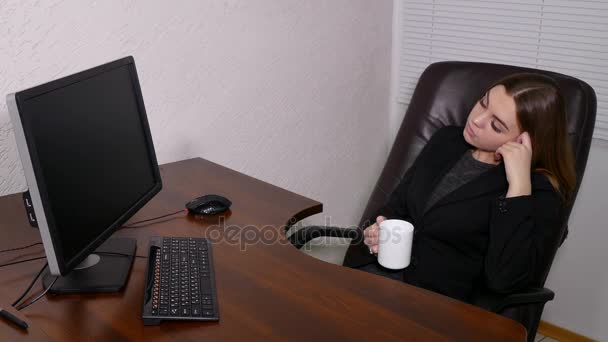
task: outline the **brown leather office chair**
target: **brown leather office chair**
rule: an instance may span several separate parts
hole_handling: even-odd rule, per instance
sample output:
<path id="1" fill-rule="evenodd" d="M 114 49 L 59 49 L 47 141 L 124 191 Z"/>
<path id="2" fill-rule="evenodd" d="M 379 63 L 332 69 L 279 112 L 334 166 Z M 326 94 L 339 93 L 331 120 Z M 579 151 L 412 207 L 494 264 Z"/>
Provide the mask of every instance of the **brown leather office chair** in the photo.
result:
<path id="1" fill-rule="evenodd" d="M 289 237 L 296 248 L 301 248 L 306 242 L 316 237 L 324 236 L 347 237 L 353 238 L 344 261 L 344 266 L 354 266 L 360 264 L 370 257 L 367 249 L 362 242 L 361 228 L 364 222 L 385 203 L 388 197 L 434 132 L 443 126 L 452 125 L 464 126 L 469 111 L 487 88 L 497 80 L 512 73 L 523 72 L 538 72 L 549 76 L 556 80 L 566 100 L 568 123 L 568 131 L 575 156 L 577 183 L 574 195 L 575 200 L 585 169 L 595 124 L 596 108 L 596 98 L 594 90 L 586 83 L 575 78 L 552 72 L 505 65 L 471 62 L 440 62 L 429 65 L 420 77 L 403 121 L 386 163 L 361 219 L 359 229 L 343 229 L 335 227 L 304 227 Z M 509 295 L 500 294 L 482 291 L 475 296 L 474 303 L 479 306 L 517 320 L 527 328 L 529 341 L 533 341 L 545 303 L 554 297 L 553 291 L 543 288 L 556 251 L 567 236 L 568 228 L 567 223 L 572 207 L 566 208 L 560 235 L 554 242 L 552 251 L 544 262 L 544 272 L 538 274 L 533 288 Z"/>

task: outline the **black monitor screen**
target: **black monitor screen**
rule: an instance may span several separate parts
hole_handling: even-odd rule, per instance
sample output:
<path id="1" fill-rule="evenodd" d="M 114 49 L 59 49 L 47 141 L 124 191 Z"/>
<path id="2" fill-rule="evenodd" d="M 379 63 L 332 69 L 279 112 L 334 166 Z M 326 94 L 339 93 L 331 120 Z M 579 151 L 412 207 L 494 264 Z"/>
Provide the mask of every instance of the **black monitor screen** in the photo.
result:
<path id="1" fill-rule="evenodd" d="M 157 166 L 150 140 L 146 138 L 147 121 L 140 108 L 137 79 L 133 65 L 127 64 L 26 99 L 19 104 L 26 135 L 37 179 L 42 179 L 41 196 L 46 197 L 45 208 L 49 228 L 54 230 L 60 253 L 64 262 L 69 262 L 104 233 L 159 182 L 155 173 Z"/>

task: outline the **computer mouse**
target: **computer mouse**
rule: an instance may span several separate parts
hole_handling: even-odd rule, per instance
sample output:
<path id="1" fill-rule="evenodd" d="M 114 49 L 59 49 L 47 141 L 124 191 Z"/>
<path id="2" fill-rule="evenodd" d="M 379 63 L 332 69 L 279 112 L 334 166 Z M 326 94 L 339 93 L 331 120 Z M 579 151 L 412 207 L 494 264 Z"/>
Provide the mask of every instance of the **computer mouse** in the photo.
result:
<path id="1" fill-rule="evenodd" d="M 232 202 L 226 198 L 222 196 L 213 194 L 208 194 L 210 195 L 205 195 L 192 200 L 186 204 L 186 207 L 190 213 L 198 215 L 212 215 L 221 213 L 225 211 L 230 208 Z"/>

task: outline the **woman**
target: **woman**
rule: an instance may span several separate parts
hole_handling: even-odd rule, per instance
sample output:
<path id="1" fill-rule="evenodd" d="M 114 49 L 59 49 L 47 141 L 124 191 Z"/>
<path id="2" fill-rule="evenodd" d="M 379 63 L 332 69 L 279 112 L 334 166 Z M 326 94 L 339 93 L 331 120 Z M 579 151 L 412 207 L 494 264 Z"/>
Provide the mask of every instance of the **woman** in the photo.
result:
<path id="1" fill-rule="evenodd" d="M 378 237 L 379 223 L 386 219 L 398 218 L 412 222 L 415 227 L 411 263 L 405 270 L 393 271 L 381 267 L 375 260 L 367 265 L 356 265 L 361 269 L 400 280 L 465 301 L 470 301 L 475 291 L 486 287 L 494 291 L 507 293 L 534 285 L 544 264 L 548 262 L 550 246 L 559 236 L 562 209 L 570 200 L 576 182 L 572 154 L 567 138 L 564 100 L 553 80 L 540 74 L 522 73 L 504 78 L 491 86 L 470 111 L 465 127 L 444 127 L 434 134 L 385 205 L 374 216 L 376 222 L 364 229 L 364 244 L 374 256 L 378 251 Z"/>

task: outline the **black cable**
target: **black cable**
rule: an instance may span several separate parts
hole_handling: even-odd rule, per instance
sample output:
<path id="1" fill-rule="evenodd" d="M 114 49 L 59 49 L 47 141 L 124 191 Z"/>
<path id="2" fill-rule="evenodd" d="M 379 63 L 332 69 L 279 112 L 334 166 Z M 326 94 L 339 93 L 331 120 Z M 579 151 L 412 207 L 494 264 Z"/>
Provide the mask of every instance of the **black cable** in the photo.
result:
<path id="1" fill-rule="evenodd" d="M 3 253 L 19 250 L 29 248 L 38 245 L 42 244 L 42 242 L 38 242 L 33 244 L 21 247 L 13 248 L 12 249 L 0 250 L 0 254 Z"/>
<path id="2" fill-rule="evenodd" d="M 45 264 L 34 278 L 27 288 L 22 294 L 12 305 L 13 307 L 27 295 L 37 280 L 43 272 L 48 266 L 48 263 Z M 59 278 L 57 275 L 53 281 L 50 286 L 33 300 L 17 308 L 17 310 L 21 310 L 31 305 L 37 301 L 45 295 L 52 287 Z M 147 256 L 133 255 L 121 253 L 109 252 L 101 252 L 93 252 L 99 254 L 114 255 L 130 257 L 142 258 L 147 259 Z M 8 266 L 22 263 L 37 260 L 44 259 L 47 257 L 38 257 L 18 261 L 5 264 L 1 264 L 0 267 L 4 267 Z M 133 224 L 151 221 L 157 219 L 162 218 L 186 211 L 188 209 L 183 209 L 183 210 L 158 217 L 153 218 L 132 223 Z M 0 253 L 23 249 L 25 249 L 43 243 L 39 242 L 30 245 L 11 249 L 2 251 Z"/>
<path id="3" fill-rule="evenodd" d="M 35 277 L 24 292 L 12 305 L 13 307 L 27 295 L 33 286 L 44 270 L 49 266 L 47 262 Z M 93 252 L 96 253 L 101 254 L 114 255 L 132 257 L 147 259 L 147 257 L 145 256 L 136 255 L 132 255 L 121 253 L 109 252 L 105 252 Z M 44 259 L 47 257 L 39 257 L 37 258 L 33 258 L 19 261 L 7 264 L 0 265 L 2 267 L 22 263 L 31 261 L 36 260 Z M 24 308 L 32 304 L 32 302 L 23 307 Z M 53 284 L 54 284 L 57 279 L 53 280 Z M 51 285 L 49 288 L 53 286 Z"/>
<path id="4" fill-rule="evenodd" d="M 5 264 L 0 264 L 0 268 L 13 265 L 32 261 L 44 259 L 47 257 L 43 256 L 39 257 L 22 260 Z M 93 252 L 95 253 L 102 254 L 106 254 L 124 256 L 133 256 L 131 255 L 121 253 L 105 252 Z M 136 256 L 134 257 L 147 259 L 149 257 L 145 256 L 135 255 Z"/>
<path id="5" fill-rule="evenodd" d="M 29 302 L 17 308 L 15 308 L 19 311 L 24 309 L 33 304 L 45 295 L 52 287 L 59 278 L 59 276 L 56 276 L 55 278 L 49 286 L 39 295 L 35 298 Z"/>
<path id="6" fill-rule="evenodd" d="M 121 228 L 129 228 L 132 226 L 137 224 L 151 221 L 170 216 L 175 215 L 182 212 L 186 212 L 188 209 L 183 209 L 178 211 L 160 216 L 144 220 L 133 222 L 127 225 L 122 226 Z M 4 250 L 0 250 L 0 254 L 29 248 L 38 245 L 42 245 L 42 241 L 25 246 L 19 247 Z M 13 263 L 4 264 L 0 265 L 2 267 L 29 261 L 43 258 L 45 257 L 40 257 L 42 258 L 37 258 L 29 259 Z M 138 228 L 137 226 L 132 228 Z"/>
<path id="7" fill-rule="evenodd" d="M 37 301 L 45 295 L 52 287 L 59 278 L 59 276 L 55 277 L 50 286 L 38 296 L 29 302 L 16 308 L 16 304 L 24 298 L 29 292 L 37 280 L 43 272 L 48 266 L 48 263 L 45 264 L 32 281 L 24 292 L 12 305 L 14 307 L 18 310 L 22 310 L 31 305 Z M 132 255 L 121 253 L 109 252 L 105 252 L 93 252 L 100 254 L 113 255 L 131 257 L 142 258 L 147 259 L 147 257 L 138 255 Z M 35 258 L 12 263 L 11 264 L 15 264 L 29 261 L 34 260 L 43 259 L 46 257 L 38 257 L 40 258 Z M 9 263 L 5 265 L 0 265 L 0 267 L 11 265 Z"/>
<path id="8" fill-rule="evenodd" d="M 134 225 L 159 219 L 170 216 L 175 215 L 182 212 L 187 212 L 187 209 L 181 209 L 181 210 L 171 213 L 156 217 L 139 221 L 133 222 L 127 225 L 124 225 L 120 228 L 130 228 Z M 29 248 L 38 245 L 42 245 L 42 242 L 38 242 L 26 246 L 18 247 L 4 250 L 0 250 L 0 254 Z M 0 267 L 8 266 L 34 260 L 39 260 L 45 257 L 41 257 L 39 258 L 34 258 L 16 262 L 4 264 L 0 264 Z M 132 227 L 135 228 L 140 228 L 138 227 Z M 123 255 L 127 256 L 126 254 Z"/>
<path id="9" fill-rule="evenodd" d="M 151 221 L 174 215 L 178 214 L 182 212 L 187 212 L 187 209 L 181 209 L 181 210 L 171 213 L 156 217 L 139 221 L 133 222 L 126 225 L 123 225 L 122 228 L 129 228 L 137 224 Z"/>
<path id="10" fill-rule="evenodd" d="M 183 209 L 178 211 L 160 216 L 152 218 L 139 221 L 133 222 L 127 225 L 124 225 L 120 228 L 129 228 L 137 224 L 151 221 L 178 214 L 179 213 L 183 212 L 187 212 L 187 209 Z M 20 247 L 12 248 L 13 249 L 0 250 L 0 254 L 24 249 L 32 247 L 38 245 L 42 245 L 42 242 L 38 242 L 29 245 Z M 14 264 L 13 262 L 12 264 L 0 265 L 0 267 L 6 266 Z M 23 262 L 31 260 L 38 260 L 36 259 L 30 259 L 22 261 Z M 135 228 L 139 228 L 137 227 L 132 227 Z"/>
<path id="11" fill-rule="evenodd" d="M 22 260 L 5 264 L 0 264 L 0 268 L 13 265 L 32 261 L 44 259 L 47 257 L 43 256 L 39 257 Z M 127 254 L 118 253 L 106 252 L 95 252 L 93 253 L 106 254 L 113 254 L 123 256 L 130 256 Z M 134 255 L 136 256 L 134 257 L 147 259 L 147 257 L 146 256 Z"/>
<path id="12" fill-rule="evenodd" d="M 27 262 L 37 260 L 44 259 L 47 257 L 43 256 L 41 257 L 39 257 L 22 260 L 5 264 L 0 264 L 0 268 L 2 267 L 9 266 L 13 265 Z"/>
<path id="13" fill-rule="evenodd" d="M 30 284 L 26 290 L 12 305 L 13 307 L 27 295 L 33 286 L 36 281 L 47 267 L 48 267 L 48 263 L 45 263 L 45 264 L 38 273 Z"/>
<path id="14" fill-rule="evenodd" d="M 123 253 L 111 252 L 106 252 L 100 251 L 102 252 L 95 251 L 97 252 L 93 252 L 93 254 L 111 255 L 122 256 L 131 257 L 142 258 L 146 259 L 149 257 L 137 255 L 132 255 Z"/>
<path id="15" fill-rule="evenodd" d="M 48 267 L 48 263 L 45 264 L 34 278 L 25 291 L 20 295 L 18 299 L 13 302 L 12 305 L 14 307 L 18 310 L 22 310 L 33 304 L 45 295 L 52 287 L 59 278 L 59 276 L 55 277 L 50 286 L 38 296 L 29 302 L 18 307 L 15 306 L 27 295 L 43 272 Z M 100 254 L 113 255 L 131 257 L 142 258 L 147 259 L 147 256 L 134 255 L 112 252 L 102 252 L 93 252 Z M 5 264 L 1 264 L 0 267 L 3 267 L 22 263 L 37 260 L 44 259 L 47 257 L 38 257 L 18 261 Z M 24 249 L 40 244 L 42 243 L 40 242 L 29 245 L 2 251 L 0 253 Z M 137 222 L 138 223 L 145 222 L 164 217 L 176 214 L 185 210 L 181 210 L 177 212 L 150 219 Z"/>

